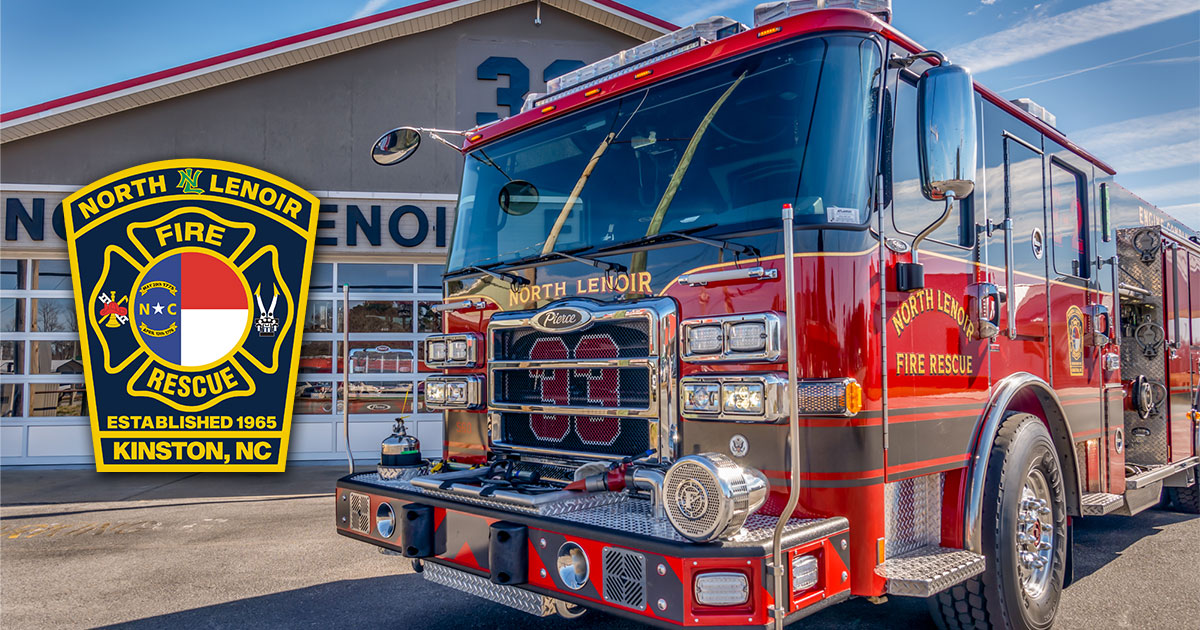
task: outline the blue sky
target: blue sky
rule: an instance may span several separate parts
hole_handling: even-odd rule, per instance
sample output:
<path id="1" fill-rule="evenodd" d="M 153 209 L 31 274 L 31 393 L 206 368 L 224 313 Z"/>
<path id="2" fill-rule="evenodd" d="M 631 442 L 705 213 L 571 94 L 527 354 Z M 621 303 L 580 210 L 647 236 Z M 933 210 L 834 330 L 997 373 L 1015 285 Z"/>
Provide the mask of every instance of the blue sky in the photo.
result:
<path id="1" fill-rule="evenodd" d="M 895 0 L 895 25 L 919 42 L 971 67 L 980 81 L 1009 98 L 1030 97 L 1057 115 L 1059 129 L 1118 169 L 1117 181 L 1195 227 L 1200 229 L 1200 4 L 1195 0 Z M 217 0 L 195 3 L 131 0 L 103 2 L 76 0 L 5 0 L 0 6 L 0 111 L 9 111 L 106 84 L 407 4 L 408 0 Z M 701 0 L 685 3 L 662 0 L 626 0 L 631 6 L 682 25 L 717 13 L 751 23 L 755 1 Z"/>

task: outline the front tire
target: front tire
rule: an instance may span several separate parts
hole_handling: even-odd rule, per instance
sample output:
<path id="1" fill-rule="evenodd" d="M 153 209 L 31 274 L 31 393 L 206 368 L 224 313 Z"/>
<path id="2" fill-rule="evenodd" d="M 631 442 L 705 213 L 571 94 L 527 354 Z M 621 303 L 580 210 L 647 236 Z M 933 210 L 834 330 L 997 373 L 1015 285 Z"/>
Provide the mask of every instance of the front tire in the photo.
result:
<path id="1" fill-rule="evenodd" d="M 945 630 L 984 630 L 994 628 L 1017 630 L 1046 630 L 1052 626 L 1063 588 L 1067 547 L 1065 494 L 1059 460 L 1050 435 L 1041 419 L 1030 414 L 1014 413 L 1006 417 L 991 448 L 985 486 L 981 539 L 987 562 L 983 575 L 934 596 L 928 601 L 936 624 Z"/>

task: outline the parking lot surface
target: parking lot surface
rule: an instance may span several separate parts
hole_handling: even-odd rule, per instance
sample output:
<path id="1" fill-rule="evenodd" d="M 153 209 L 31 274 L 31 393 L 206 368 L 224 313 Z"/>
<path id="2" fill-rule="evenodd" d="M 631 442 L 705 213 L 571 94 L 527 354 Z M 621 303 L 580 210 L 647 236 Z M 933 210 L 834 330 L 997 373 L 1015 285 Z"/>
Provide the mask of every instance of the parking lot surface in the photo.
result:
<path id="1" fill-rule="evenodd" d="M 572 623 L 553 617 L 539 619 L 426 582 L 403 558 L 381 555 L 372 547 L 334 534 L 331 489 L 344 468 L 295 465 L 283 475 L 100 474 L 76 470 L 3 470 L 0 480 L 0 627 L 25 629 L 93 627 L 150 628 L 445 628 L 628 629 L 645 627 L 610 616 L 590 614 Z M 1081 521 L 1076 531 L 1076 583 L 1065 592 L 1056 624 L 1061 628 L 1196 628 L 1200 612 L 1200 517 L 1154 509 L 1132 518 L 1114 516 Z M 796 623 L 792 628 L 932 628 L 922 601 L 893 597 L 881 606 L 856 599 Z"/>

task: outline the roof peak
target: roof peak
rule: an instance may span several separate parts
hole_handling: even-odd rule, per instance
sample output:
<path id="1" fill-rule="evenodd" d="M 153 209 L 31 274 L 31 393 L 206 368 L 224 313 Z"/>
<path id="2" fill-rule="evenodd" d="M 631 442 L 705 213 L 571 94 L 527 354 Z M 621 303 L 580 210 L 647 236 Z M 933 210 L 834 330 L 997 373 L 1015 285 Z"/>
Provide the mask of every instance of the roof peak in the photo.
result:
<path id="1" fill-rule="evenodd" d="M 442 27 L 472 17 L 529 3 L 536 0 L 426 0 L 417 3 L 321 28 L 106 85 L 0 114 L 0 143 L 15 140 L 132 108 L 346 51 L 383 40 Z M 547 4 L 635 37 L 668 32 L 677 29 L 675 25 L 612 0 L 543 0 Z M 309 51 L 301 57 L 296 52 L 339 40 L 348 44 L 326 52 Z M 446 16 L 442 22 L 399 28 L 420 18 L 433 15 Z M 591 12 L 601 12 L 619 19 L 615 27 L 611 20 L 601 21 L 588 17 Z M 393 31 L 370 40 L 352 41 L 366 32 Z M 252 62 L 264 62 L 265 70 L 247 69 Z M 289 55 L 302 58 L 285 59 Z"/>

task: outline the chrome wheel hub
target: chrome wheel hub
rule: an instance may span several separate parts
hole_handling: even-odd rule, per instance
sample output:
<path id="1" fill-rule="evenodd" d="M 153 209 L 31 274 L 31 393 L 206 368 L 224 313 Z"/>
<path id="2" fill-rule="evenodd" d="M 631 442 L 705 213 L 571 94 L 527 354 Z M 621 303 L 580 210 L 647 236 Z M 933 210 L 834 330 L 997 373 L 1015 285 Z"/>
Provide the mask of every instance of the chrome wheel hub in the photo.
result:
<path id="1" fill-rule="evenodd" d="M 1054 534 L 1053 515 L 1050 505 L 1051 500 L 1049 486 L 1042 472 L 1032 468 L 1027 475 L 1018 505 L 1016 541 L 1015 545 L 1018 573 L 1023 589 L 1029 598 L 1039 598 L 1049 585 L 1053 562 Z"/>

